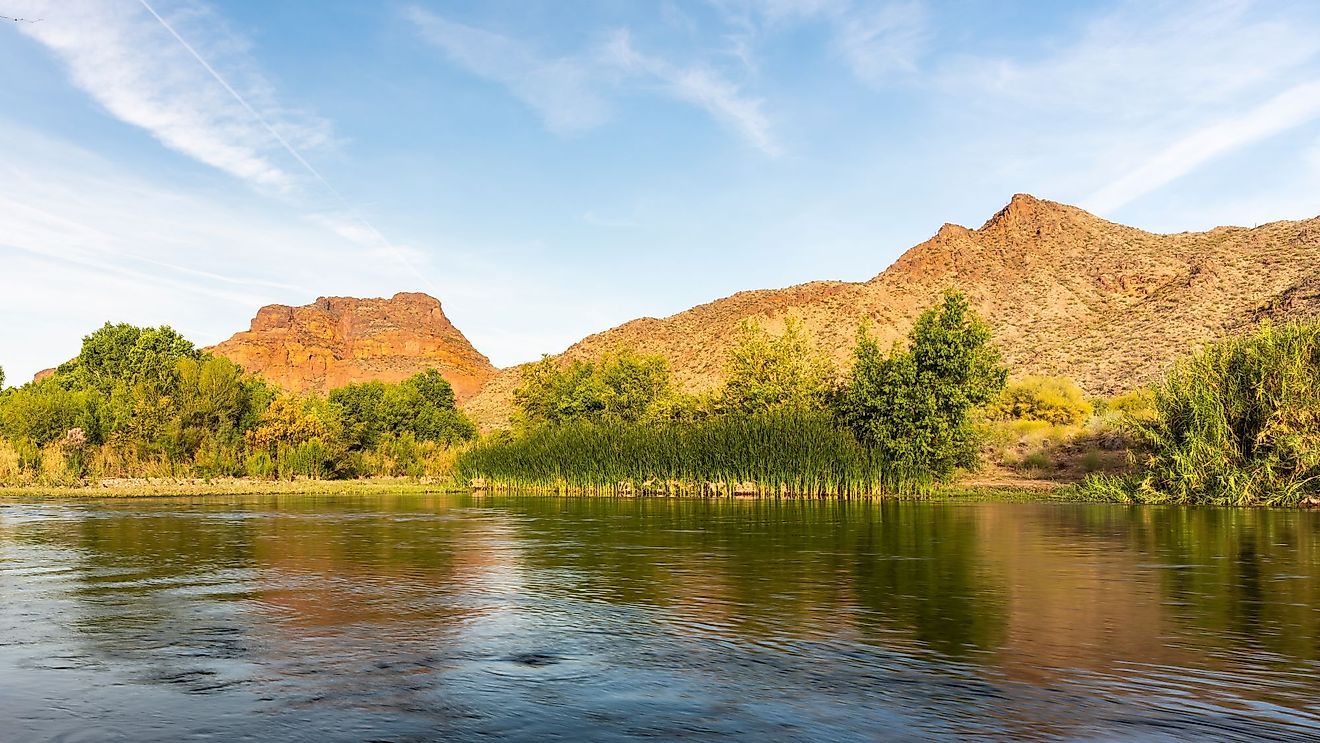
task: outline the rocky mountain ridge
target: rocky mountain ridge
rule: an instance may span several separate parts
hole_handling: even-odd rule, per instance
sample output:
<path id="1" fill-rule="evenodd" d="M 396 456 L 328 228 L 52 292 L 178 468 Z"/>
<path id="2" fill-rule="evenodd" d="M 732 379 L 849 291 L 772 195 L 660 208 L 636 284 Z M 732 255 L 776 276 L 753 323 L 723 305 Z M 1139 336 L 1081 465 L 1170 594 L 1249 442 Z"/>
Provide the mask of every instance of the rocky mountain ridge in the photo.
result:
<path id="1" fill-rule="evenodd" d="M 1075 207 L 1019 194 L 977 230 L 946 223 L 930 239 L 908 250 L 888 268 L 867 282 L 816 282 L 780 289 L 741 292 L 661 319 L 641 318 L 583 339 L 559 355 L 562 359 L 592 358 L 620 345 L 667 357 L 681 388 L 695 392 L 718 385 L 734 328 L 747 317 L 778 333 L 789 315 L 800 318 L 817 348 L 840 366 L 846 365 L 860 320 L 869 319 L 874 333 L 887 343 L 905 334 L 918 314 L 950 286 L 963 290 L 991 326 L 1014 375 L 1041 374 L 1073 377 L 1089 394 L 1114 394 L 1154 380 L 1178 356 L 1212 337 L 1249 328 L 1266 319 L 1308 316 L 1320 313 L 1320 218 L 1270 223 L 1253 228 L 1221 227 L 1204 232 L 1157 234 L 1109 222 Z M 497 372 L 463 407 L 486 429 L 507 425 L 520 368 L 514 367 Z"/>

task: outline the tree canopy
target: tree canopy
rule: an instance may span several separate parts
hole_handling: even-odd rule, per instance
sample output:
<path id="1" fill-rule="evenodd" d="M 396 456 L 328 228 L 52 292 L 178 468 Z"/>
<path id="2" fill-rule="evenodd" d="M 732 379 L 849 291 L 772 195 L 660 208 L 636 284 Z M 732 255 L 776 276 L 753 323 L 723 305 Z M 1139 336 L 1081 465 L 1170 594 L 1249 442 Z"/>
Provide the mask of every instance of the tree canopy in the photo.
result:
<path id="1" fill-rule="evenodd" d="M 864 326 L 859 329 L 852 367 L 838 395 L 835 408 L 842 423 L 854 432 L 860 442 L 875 450 L 905 477 L 946 480 L 958 469 L 976 465 L 979 441 L 971 420 L 972 411 L 996 398 L 1004 387 L 1007 374 L 997 347 L 992 344 L 988 326 L 971 310 L 964 294 L 951 290 L 945 293 L 942 304 L 922 312 L 909 334 L 906 348 L 895 347 L 886 354 Z"/>

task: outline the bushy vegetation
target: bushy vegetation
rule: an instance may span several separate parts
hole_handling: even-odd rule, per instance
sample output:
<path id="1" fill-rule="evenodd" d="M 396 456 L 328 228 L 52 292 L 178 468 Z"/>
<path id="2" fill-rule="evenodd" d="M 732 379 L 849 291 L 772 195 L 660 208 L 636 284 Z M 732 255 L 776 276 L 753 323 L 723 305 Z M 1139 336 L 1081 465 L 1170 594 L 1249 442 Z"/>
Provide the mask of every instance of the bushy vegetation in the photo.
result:
<path id="1" fill-rule="evenodd" d="M 1095 478 L 1085 486 L 1093 495 L 1148 502 L 1241 505 L 1292 505 L 1320 497 L 1320 323 L 1312 323 L 1262 327 L 1254 333 L 1213 342 L 1179 363 L 1153 391 L 1153 410 L 1130 418 L 1129 429 L 1139 451 L 1139 471 L 1124 478 Z"/>
<path id="2" fill-rule="evenodd" d="M 629 349 L 620 349 L 603 356 L 598 362 L 574 361 L 565 366 L 551 356 L 524 367 L 520 387 L 513 392 L 518 426 L 528 429 L 577 421 L 635 423 L 654 418 L 671 395 L 669 370 L 664 357 L 639 355 Z"/>
<path id="3" fill-rule="evenodd" d="M 985 433 L 985 455 L 992 461 L 1028 477 L 1075 479 L 1094 472 L 1123 467 L 1126 461 L 1121 452 L 1125 445 L 1119 422 L 1134 394 L 1107 400 L 1088 400 L 1081 388 L 1068 378 L 1034 376 L 1008 383 L 1000 395 L 980 412 L 980 425 Z"/>
<path id="4" fill-rule="evenodd" d="M 0 482 L 62 484 L 101 478 L 254 476 L 266 478 L 347 477 L 383 474 L 429 474 L 452 463 L 449 445 L 472 438 L 476 429 L 455 409 L 452 388 L 435 370 L 428 370 L 397 384 L 353 385 L 325 396 L 296 396 L 279 392 L 226 359 L 205 354 L 169 327 L 147 328 L 108 323 L 85 338 L 79 355 L 45 379 L 0 392 Z"/>
<path id="5" fill-rule="evenodd" d="M 1094 413 L 1094 407 L 1086 398 L 1084 392 L 1071 380 L 1065 378 L 1032 376 L 1008 384 L 1003 390 L 998 399 L 989 406 L 987 412 L 991 417 L 1044 422 L 1053 425 L 1080 425 Z"/>
<path id="6" fill-rule="evenodd" d="M 751 415 L 777 410 L 820 410 L 825 408 L 834 385 L 835 371 L 829 363 L 813 351 L 809 340 L 798 319 L 791 316 L 785 319 L 785 331 L 775 338 L 757 323 L 746 319 L 740 324 L 734 345 L 725 364 L 725 382 L 713 401 L 716 412 L 727 415 Z"/>
<path id="7" fill-rule="evenodd" d="M 622 350 L 596 364 L 546 359 L 528 369 L 514 398 L 518 408 L 516 431 L 487 439 L 461 456 L 458 469 L 464 478 L 494 486 L 572 489 L 593 492 L 746 492 L 811 495 L 918 491 L 952 476 L 957 469 L 975 466 L 979 442 L 970 412 L 998 395 L 1006 376 L 987 328 L 970 310 L 964 296 L 949 291 L 942 304 L 921 314 L 904 347 L 885 352 L 862 330 L 851 371 L 840 381 L 833 367 L 816 353 L 797 320 L 788 317 L 784 333 L 775 337 L 749 322 L 741 326 L 726 364 L 724 386 L 700 397 L 675 394 L 663 359 Z"/>
<path id="8" fill-rule="evenodd" d="M 972 419 L 972 412 L 995 398 L 1004 388 L 1007 370 L 1000 362 L 1000 352 L 990 341 L 990 330 L 970 309 L 965 296 L 953 291 L 946 293 L 942 305 L 922 312 L 909 335 L 907 347 L 883 352 L 864 327 L 859 330 L 852 368 L 837 398 L 836 409 L 840 421 L 866 446 L 875 451 L 890 467 L 912 479 L 947 481 L 956 470 L 975 467 L 981 441 Z"/>

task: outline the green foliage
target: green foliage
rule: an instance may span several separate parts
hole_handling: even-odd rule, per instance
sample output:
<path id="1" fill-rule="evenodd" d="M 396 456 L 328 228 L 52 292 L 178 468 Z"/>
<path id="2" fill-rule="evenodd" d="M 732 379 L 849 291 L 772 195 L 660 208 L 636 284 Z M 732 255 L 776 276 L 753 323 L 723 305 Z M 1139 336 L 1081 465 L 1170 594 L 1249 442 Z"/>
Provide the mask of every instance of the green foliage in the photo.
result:
<path id="1" fill-rule="evenodd" d="M 329 399 L 313 394 L 300 397 L 282 395 L 229 360 L 205 354 L 168 327 L 148 328 L 109 323 L 85 337 L 78 357 L 59 367 L 49 379 L 0 392 L 0 436 L 7 440 L 3 466 L 46 481 L 93 476 L 139 477 L 166 476 L 342 477 L 387 473 L 437 473 L 452 462 L 442 451 L 449 445 L 475 437 L 475 427 L 455 407 L 453 389 L 438 371 L 427 370 L 398 384 L 367 383 L 333 391 Z"/>
<path id="2" fill-rule="evenodd" d="M 1124 480 L 1097 480 L 1087 486 L 1105 494 L 1121 493 L 1129 500 L 1202 504 L 1263 505 L 1293 505 L 1320 495 L 1320 322 L 1264 327 L 1251 334 L 1215 341 L 1179 363 L 1154 390 L 1154 415 L 1130 420 L 1130 433 L 1142 455 L 1140 473 Z"/>
<path id="3" fill-rule="evenodd" d="M 108 396 L 118 388 L 148 387 L 163 392 L 172 389 L 177 380 L 178 361 L 185 358 L 199 358 L 201 354 L 192 343 L 167 326 L 156 328 L 142 328 L 124 323 L 116 324 L 106 323 L 103 327 L 85 337 L 79 354 L 75 359 L 58 367 L 56 377 L 62 385 L 70 389 L 95 389 Z"/>
<path id="4" fill-rule="evenodd" d="M 513 392 L 519 426 L 523 428 L 560 424 L 573 421 L 618 422 L 638 422 L 659 412 L 670 393 L 669 368 L 663 356 L 638 354 L 625 348 L 606 354 L 597 362 L 577 360 L 567 364 L 548 356 L 523 368 L 520 386 Z"/>
<path id="5" fill-rule="evenodd" d="M 397 384 L 374 382 L 352 384 L 330 391 L 328 400 L 341 428 L 342 441 L 350 451 L 373 449 L 388 438 L 408 434 L 416 440 L 449 444 L 471 439 L 476 435 L 475 426 L 456 409 L 453 388 L 435 369 L 428 369 Z"/>
<path id="6" fill-rule="evenodd" d="M 1155 394 L 1153 389 L 1138 389 L 1103 401 L 1103 410 L 1099 405 L 1096 410 L 1106 415 L 1113 415 L 1123 419 L 1132 420 L 1147 420 L 1155 417 L 1157 413 L 1155 402 Z"/>
<path id="7" fill-rule="evenodd" d="M 101 395 L 93 391 L 65 389 L 48 379 L 40 383 L 32 383 L 6 393 L 0 404 L 0 433 L 10 440 L 27 442 L 39 448 L 59 440 L 72 428 L 80 428 L 89 433 L 100 432 Z"/>
<path id="8" fill-rule="evenodd" d="M 734 345 L 725 366 L 725 382 L 716 399 L 716 406 L 720 413 L 751 414 L 784 408 L 802 410 L 822 407 L 830 392 L 834 371 L 828 362 L 815 353 L 798 318 L 788 317 L 785 321 L 785 332 L 774 338 L 758 324 L 747 319 L 740 324 Z"/>
<path id="9" fill-rule="evenodd" d="M 390 422 L 391 432 L 397 436 L 409 435 L 421 442 L 455 443 L 472 439 L 476 434 L 476 426 L 457 410 L 452 385 L 435 369 L 427 369 L 405 380 L 386 392 L 386 418 Z"/>
<path id="10" fill-rule="evenodd" d="M 323 415 L 318 415 L 315 400 L 291 395 L 281 395 L 272 402 L 264 413 L 258 425 L 246 433 L 246 442 L 252 451 L 264 451 L 275 459 L 280 451 L 294 448 L 313 440 L 321 440 L 327 437 L 330 429 Z"/>
<path id="11" fill-rule="evenodd" d="M 1042 421 L 1054 425 L 1080 425 L 1094 413 L 1094 407 L 1087 401 L 1083 392 L 1075 383 L 1066 378 L 1032 376 L 1008 384 L 995 402 L 989 406 L 987 411 L 991 416 L 1010 419 Z"/>
<path id="12" fill-rule="evenodd" d="M 990 330 L 971 310 L 963 293 L 946 291 L 942 305 L 923 311 L 909 335 L 907 349 L 895 348 L 885 354 L 863 325 L 859 330 L 853 365 L 835 400 L 835 409 L 840 422 L 905 478 L 947 481 L 957 469 L 973 467 L 977 462 L 979 436 L 971 418 L 972 411 L 995 399 L 1004 388 L 1006 375 L 998 349 L 991 343 Z"/>
<path id="13" fill-rule="evenodd" d="M 457 467 L 461 478 L 508 486 L 604 493 L 656 493 L 822 495 L 857 495 L 915 489 L 920 484 L 895 478 L 880 459 L 860 445 L 825 412 L 783 409 L 744 416 L 720 416 L 693 423 L 631 423 L 578 421 L 534 429 L 518 437 L 500 436 L 485 438 L 460 456 Z"/>

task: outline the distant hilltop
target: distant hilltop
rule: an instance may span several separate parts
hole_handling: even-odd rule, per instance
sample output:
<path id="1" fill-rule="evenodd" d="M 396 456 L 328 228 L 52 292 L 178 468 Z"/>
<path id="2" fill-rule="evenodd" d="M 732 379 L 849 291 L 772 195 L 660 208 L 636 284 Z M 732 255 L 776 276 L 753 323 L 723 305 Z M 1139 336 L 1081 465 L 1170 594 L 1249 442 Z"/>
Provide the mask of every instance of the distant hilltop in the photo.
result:
<path id="1" fill-rule="evenodd" d="M 565 359 L 591 358 L 619 345 L 667 357 L 681 387 L 693 392 L 717 386 L 737 323 L 752 317 L 773 333 L 782 329 L 785 316 L 799 316 L 817 348 L 841 366 L 847 363 L 859 322 L 865 317 L 884 344 L 906 333 L 920 310 L 936 302 L 945 287 L 961 288 L 990 324 L 1014 375 L 1068 376 L 1093 395 L 1122 392 L 1153 380 L 1177 357 L 1199 342 L 1267 320 L 1320 314 L 1320 219 L 1275 222 L 1254 228 L 1222 227 L 1205 232 L 1160 235 L 1109 222 L 1078 208 L 1019 194 L 977 230 L 946 223 L 933 237 L 909 250 L 869 282 L 815 282 L 782 289 L 742 292 L 662 319 L 642 318 L 581 340 L 560 355 Z M 508 423 L 519 372 L 516 367 L 498 372 L 464 408 L 485 429 Z"/>
<path id="2" fill-rule="evenodd" d="M 487 357 L 478 352 L 445 315 L 438 300 L 423 293 L 399 293 L 388 299 L 337 297 L 323 297 L 305 306 L 270 305 L 260 308 L 248 329 L 207 350 L 228 358 L 282 388 L 298 392 L 309 390 L 323 392 L 349 383 L 373 380 L 397 382 L 427 368 L 435 368 L 450 382 L 459 401 L 472 397 L 496 371 Z"/>

